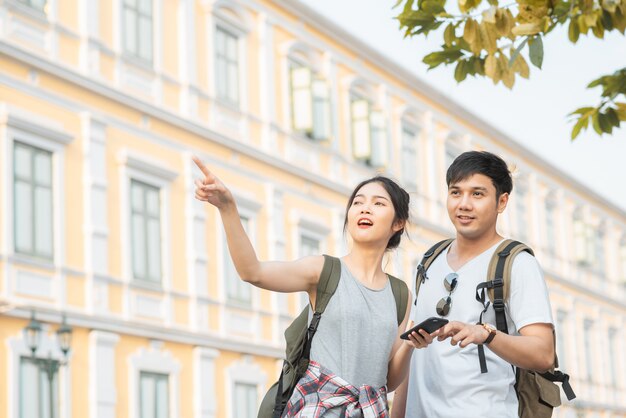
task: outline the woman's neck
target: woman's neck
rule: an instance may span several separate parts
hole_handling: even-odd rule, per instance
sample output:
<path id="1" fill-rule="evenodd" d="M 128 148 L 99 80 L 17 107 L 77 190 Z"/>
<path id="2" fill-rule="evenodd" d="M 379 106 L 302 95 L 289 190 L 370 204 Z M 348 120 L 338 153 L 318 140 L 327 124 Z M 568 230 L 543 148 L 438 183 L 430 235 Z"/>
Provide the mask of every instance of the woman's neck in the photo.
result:
<path id="1" fill-rule="evenodd" d="M 385 280 L 386 276 L 381 267 L 384 254 L 384 249 L 376 248 L 357 248 L 353 248 L 352 251 L 342 259 L 352 274 L 365 284 L 375 284 L 380 281 Z"/>

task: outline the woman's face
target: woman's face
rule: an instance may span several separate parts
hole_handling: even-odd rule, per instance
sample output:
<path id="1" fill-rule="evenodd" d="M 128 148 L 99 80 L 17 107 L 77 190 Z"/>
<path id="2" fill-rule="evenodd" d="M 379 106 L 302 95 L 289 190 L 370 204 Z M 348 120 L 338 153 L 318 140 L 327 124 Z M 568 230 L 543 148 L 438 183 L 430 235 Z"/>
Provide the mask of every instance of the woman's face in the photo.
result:
<path id="1" fill-rule="evenodd" d="M 399 221 L 394 224 L 395 212 L 393 204 L 389 195 L 383 186 L 377 182 L 372 182 L 364 185 L 357 192 L 348 211 L 347 218 L 347 229 L 351 237 L 355 243 L 372 245 L 373 244 L 381 245 L 384 249 L 392 235 L 403 227 L 403 222 Z"/>

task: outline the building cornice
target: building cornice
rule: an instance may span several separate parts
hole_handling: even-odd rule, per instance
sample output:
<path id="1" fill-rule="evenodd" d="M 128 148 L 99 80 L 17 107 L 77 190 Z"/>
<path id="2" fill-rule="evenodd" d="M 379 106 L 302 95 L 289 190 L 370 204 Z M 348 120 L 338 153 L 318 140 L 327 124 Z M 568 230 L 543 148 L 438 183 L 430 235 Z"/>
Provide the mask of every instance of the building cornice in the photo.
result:
<path id="1" fill-rule="evenodd" d="M 284 354 L 284 348 L 265 344 L 251 342 L 243 339 L 239 341 L 232 339 L 227 339 L 217 333 L 200 334 L 195 332 L 174 328 L 165 328 L 159 324 L 138 323 L 116 318 L 93 315 L 88 315 L 76 312 L 64 312 L 68 325 L 93 330 L 163 341 L 173 342 L 195 346 L 274 358 L 282 358 Z M 49 323 L 60 323 L 61 315 L 59 311 L 52 308 L 25 306 L 15 307 L 2 315 L 16 318 L 25 319 L 29 318 L 33 309 L 36 311 L 37 319 Z"/>
<path id="2" fill-rule="evenodd" d="M 4 41 L 0 41 L 0 53 L 80 87 L 106 98 L 134 109 L 147 115 L 158 119 L 223 146 L 241 154 L 272 166 L 298 177 L 343 195 L 349 195 L 351 190 L 348 186 L 322 178 L 314 173 L 305 171 L 296 166 L 278 158 L 262 152 L 257 148 L 231 139 L 198 123 L 178 116 L 173 113 L 112 88 L 99 81 L 80 74 L 67 68 L 33 54 Z"/>

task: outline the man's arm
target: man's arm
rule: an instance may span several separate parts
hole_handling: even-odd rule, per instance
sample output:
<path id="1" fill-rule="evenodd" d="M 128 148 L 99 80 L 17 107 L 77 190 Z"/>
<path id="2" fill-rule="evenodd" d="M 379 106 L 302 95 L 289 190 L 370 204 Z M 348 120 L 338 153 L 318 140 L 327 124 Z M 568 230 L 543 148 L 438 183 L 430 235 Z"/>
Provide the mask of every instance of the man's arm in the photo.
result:
<path id="1" fill-rule="evenodd" d="M 519 330 L 520 335 L 510 335 L 497 331 L 493 340 L 486 346 L 496 354 L 511 364 L 521 368 L 543 372 L 553 367 L 555 357 L 552 325 L 547 323 L 534 323 L 526 326 Z M 489 337 L 489 332 L 482 326 L 453 321 L 434 333 L 440 341 L 450 338 L 450 344 L 465 347 L 470 344 L 481 344 Z"/>

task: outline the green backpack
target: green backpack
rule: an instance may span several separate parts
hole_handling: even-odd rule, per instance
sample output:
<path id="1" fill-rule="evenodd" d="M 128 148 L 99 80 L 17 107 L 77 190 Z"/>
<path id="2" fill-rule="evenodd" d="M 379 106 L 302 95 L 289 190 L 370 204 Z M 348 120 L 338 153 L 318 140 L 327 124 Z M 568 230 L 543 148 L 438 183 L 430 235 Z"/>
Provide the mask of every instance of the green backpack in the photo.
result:
<path id="1" fill-rule="evenodd" d="M 298 382 L 308 368 L 311 344 L 312 339 L 317 329 L 321 316 L 334 293 L 340 280 L 341 270 L 340 260 L 335 257 L 324 255 L 324 264 L 317 287 L 317 291 L 315 311 L 310 324 L 308 322 L 308 306 L 304 308 L 297 318 L 293 321 L 285 331 L 286 349 L 286 355 L 280 377 L 277 382 L 272 385 L 262 400 L 258 414 L 258 418 L 280 418 Z M 396 305 L 398 327 L 402 322 L 407 308 L 408 286 L 402 281 L 388 274 Z"/>
<path id="2" fill-rule="evenodd" d="M 561 406 L 561 401 L 558 387 L 554 382 L 560 382 L 568 400 L 573 400 L 576 396 L 570 384 L 568 375 L 555 369 L 559 366 L 556 354 L 556 338 L 554 338 L 555 348 L 555 355 L 554 364 L 550 371 L 541 373 L 516 367 L 516 379 L 515 388 L 519 403 L 518 415 L 523 418 L 550 418 L 554 407 Z M 505 309 L 505 302 L 508 298 L 511 279 L 511 272 L 514 259 L 520 252 L 525 251 L 534 256 L 532 249 L 518 241 L 507 239 L 500 244 L 494 253 L 490 261 L 487 274 L 487 280 L 477 286 L 476 299 L 484 305 L 483 313 L 487 311 L 490 301 L 493 306 L 496 317 L 496 327 L 500 331 L 508 334 Z M 432 263 L 441 252 L 451 244 L 454 239 L 447 239 L 437 243 L 426 252 L 417 268 L 415 302 L 416 304 L 420 286 L 427 278 L 426 272 Z M 486 373 L 487 369 L 483 345 L 478 345 L 479 361 L 482 373 Z M 488 302 L 485 293 L 489 296 Z"/>

